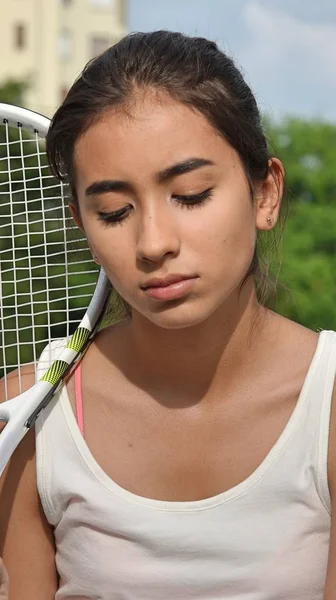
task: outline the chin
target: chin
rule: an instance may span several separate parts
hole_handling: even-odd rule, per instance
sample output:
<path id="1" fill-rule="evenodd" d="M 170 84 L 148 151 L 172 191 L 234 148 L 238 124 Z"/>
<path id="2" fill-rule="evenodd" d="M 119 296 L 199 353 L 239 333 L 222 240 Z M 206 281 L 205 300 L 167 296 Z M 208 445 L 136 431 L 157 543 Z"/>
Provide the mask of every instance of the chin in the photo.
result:
<path id="1" fill-rule="evenodd" d="M 196 306 L 192 307 L 188 302 L 175 301 L 177 302 L 166 303 L 165 306 L 161 305 L 156 311 L 146 312 L 143 316 L 157 326 L 166 329 L 181 329 L 196 326 L 207 320 L 215 312 L 216 308 L 206 310 L 205 306 L 203 304 L 202 309 Z"/>

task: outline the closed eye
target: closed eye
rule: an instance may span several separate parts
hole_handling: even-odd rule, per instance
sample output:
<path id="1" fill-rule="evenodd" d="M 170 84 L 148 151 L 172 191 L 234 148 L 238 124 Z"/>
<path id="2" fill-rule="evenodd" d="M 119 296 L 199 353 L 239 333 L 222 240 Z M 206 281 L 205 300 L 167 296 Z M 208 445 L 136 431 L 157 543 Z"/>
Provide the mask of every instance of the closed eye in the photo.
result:
<path id="1" fill-rule="evenodd" d="M 186 195 L 174 195 L 173 198 L 175 200 L 183 207 L 189 208 L 198 207 L 202 206 L 208 198 L 212 197 L 215 188 L 209 188 L 198 194 Z"/>
<path id="2" fill-rule="evenodd" d="M 181 207 L 190 209 L 200 207 L 213 195 L 214 188 L 209 188 L 198 194 L 184 195 L 173 195 L 172 197 Z M 112 226 L 122 224 L 129 216 L 132 210 L 132 205 L 127 205 L 116 211 L 106 213 L 102 212 L 98 212 L 98 220 L 102 221 L 107 226 L 111 225 Z"/>
<path id="3" fill-rule="evenodd" d="M 132 207 L 131 205 L 127 205 L 116 211 L 106 213 L 104 212 L 98 212 L 98 220 L 102 221 L 106 226 L 110 225 L 114 225 L 121 224 L 130 214 Z"/>

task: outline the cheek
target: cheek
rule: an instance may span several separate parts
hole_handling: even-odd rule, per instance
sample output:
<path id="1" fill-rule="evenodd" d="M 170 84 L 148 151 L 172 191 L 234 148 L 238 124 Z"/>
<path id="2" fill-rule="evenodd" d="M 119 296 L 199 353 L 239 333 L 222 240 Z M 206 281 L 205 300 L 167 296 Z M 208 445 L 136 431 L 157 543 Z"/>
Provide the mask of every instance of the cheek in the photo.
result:
<path id="1" fill-rule="evenodd" d="M 123 273 L 127 275 L 131 263 L 135 264 L 134 253 L 132 249 L 132 241 L 127 233 L 127 226 L 119 225 L 114 228 L 103 226 L 98 220 L 83 216 L 83 226 L 89 244 L 93 254 L 98 258 L 99 262 L 104 268 L 110 279 L 116 280 L 122 278 Z"/>
<path id="2" fill-rule="evenodd" d="M 97 254 L 103 267 L 104 267 L 112 283 L 125 280 L 129 277 L 131 271 L 135 265 L 135 259 L 133 250 L 131 244 L 125 244 L 125 240 L 118 241 L 118 236 L 109 235 L 105 239 L 101 239 L 97 250 Z"/>
<path id="3" fill-rule="evenodd" d="M 235 197 L 230 200 L 216 201 L 210 210 L 201 212 L 197 229 L 193 238 L 194 242 L 193 247 L 202 254 L 203 261 L 211 267 L 211 260 L 217 261 L 221 260 L 226 264 L 235 264 L 238 262 L 247 262 L 252 258 L 254 250 L 256 235 L 256 230 L 253 209 L 249 198 L 243 197 L 242 199 Z"/>

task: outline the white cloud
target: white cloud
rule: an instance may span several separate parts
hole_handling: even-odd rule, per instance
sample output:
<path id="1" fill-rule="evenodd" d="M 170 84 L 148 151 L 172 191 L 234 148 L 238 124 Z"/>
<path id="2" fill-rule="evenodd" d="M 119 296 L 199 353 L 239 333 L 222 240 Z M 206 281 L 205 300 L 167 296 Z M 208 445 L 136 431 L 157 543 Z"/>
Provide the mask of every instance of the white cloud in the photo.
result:
<path id="1" fill-rule="evenodd" d="M 272 8 L 264 1 L 248 0 L 244 6 L 243 15 L 247 35 L 243 49 L 239 53 L 239 59 L 248 73 L 253 87 L 258 93 L 258 89 L 270 89 L 266 103 L 272 105 L 272 99 L 287 100 L 288 112 L 308 112 L 308 105 L 311 113 L 312 99 L 315 112 L 330 118 L 336 118 L 336 24 L 315 23 L 301 20 L 281 10 Z"/>

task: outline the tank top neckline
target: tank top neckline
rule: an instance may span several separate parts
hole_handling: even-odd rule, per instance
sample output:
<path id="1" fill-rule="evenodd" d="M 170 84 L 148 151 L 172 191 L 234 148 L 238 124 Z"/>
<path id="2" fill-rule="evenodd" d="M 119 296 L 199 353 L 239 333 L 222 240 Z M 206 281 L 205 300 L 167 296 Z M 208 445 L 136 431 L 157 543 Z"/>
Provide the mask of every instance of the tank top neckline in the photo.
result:
<path id="1" fill-rule="evenodd" d="M 106 473 L 93 456 L 79 428 L 65 385 L 61 388 L 59 401 L 67 426 L 80 458 L 87 469 L 103 487 L 122 499 L 134 504 L 155 510 L 171 512 L 191 512 L 210 509 L 231 501 L 242 495 L 259 482 L 276 461 L 285 447 L 299 421 L 308 397 L 308 393 L 327 340 L 329 334 L 334 333 L 324 330 L 319 332 L 318 340 L 314 354 L 309 366 L 295 407 L 285 426 L 277 440 L 266 456 L 253 472 L 241 482 L 230 488 L 214 496 L 194 501 L 170 501 L 160 500 L 138 495 L 120 486 Z"/>

